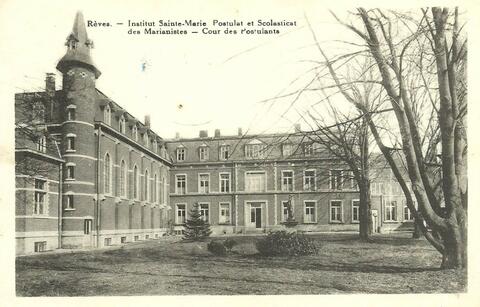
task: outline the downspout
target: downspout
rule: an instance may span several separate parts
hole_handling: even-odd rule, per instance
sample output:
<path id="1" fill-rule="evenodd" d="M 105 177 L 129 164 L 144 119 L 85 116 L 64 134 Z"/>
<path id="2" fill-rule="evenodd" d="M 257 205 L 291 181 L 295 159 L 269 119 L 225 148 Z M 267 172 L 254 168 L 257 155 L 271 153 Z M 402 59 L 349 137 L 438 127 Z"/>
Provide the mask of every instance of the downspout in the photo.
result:
<path id="1" fill-rule="evenodd" d="M 100 172 L 100 143 L 101 127 L 99 124 L 98 128 L 97 133 L 97 157 L 96 178 L 96 200 L 95 215 L 96 237 L 96 247 L 98 248 L 100 245 L 100 191 L 100 186 L 99 188 L 100 182 L 99 178 Z"/>
<path id="2" fill-rule="evenodd" d="M 63 176 L 63 163 L 62 161 L 59 165 L 58 196 L 58 249 L 62 249 L 62 221 L 63 215 L 62 204 L 63 194 L 62 196 Z"/>

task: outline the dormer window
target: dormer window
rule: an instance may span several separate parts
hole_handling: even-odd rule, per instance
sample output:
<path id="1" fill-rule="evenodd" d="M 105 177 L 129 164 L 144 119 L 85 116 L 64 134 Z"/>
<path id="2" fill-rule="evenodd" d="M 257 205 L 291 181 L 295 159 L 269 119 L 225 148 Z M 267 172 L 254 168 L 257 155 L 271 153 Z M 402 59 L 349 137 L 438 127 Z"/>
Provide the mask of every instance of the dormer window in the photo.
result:
<path id="1" fill-rule="evenodd" d="M 125 132 L 125 119 L 123 115 L 122 115 L 119 120 L 119 131 L 124 134 Z"/>
<path id="2" fill-rule="evenodd" d="M 203 145 L 199 147 L 199 157 L 201 161 L 205 161 L 208 160 L 209 156 L 209 148 L 205 145 Z"/>
<path id="3" fill-rule="evenodd" d="M 253 159 L 260 159 L 264 157 L 266 148 L 264 143 L 258 140 L 252 140 L 251 142 L 246 145 L 245 146 L 245 154 L 246 158 Z"/>
<path id="4" fill-rule="evenodd" d="M 44 153 L 46 152 L 47 145 L 46 147 L 46 145 L 47 141 L 45 136 L 42 136 L 38 138 L 36 142 L 36 147 L 37 151 Z"/>
<path id="5" fill-rule="evenodd" d="M 185 161 L 186 151 L 186 149 L 182 147 L 179 148 L 178 147 L 176 151 L 177 161 Z"/>
<path id="6" fill-rule="evenodd" d="M 111 123 L 111 109 L 109 105 L 106 105 L 104 111 L 104 122 L 108 125 L 112 124 Z"/>
<path id="7" fill-rule="evenodd" d="M 222 145 L 221 144 L 219 153 L 220 157 L 219 156 L 220 160 L 228 160 L 229 157 L 230 147 L 229 145 Z"/>
<path id="8" fill-rule="evenodd" d="M 136 125 L 135 124 L 132 128 L 132 136 L 135 141 L 138 141 L 138 129 Z"/>

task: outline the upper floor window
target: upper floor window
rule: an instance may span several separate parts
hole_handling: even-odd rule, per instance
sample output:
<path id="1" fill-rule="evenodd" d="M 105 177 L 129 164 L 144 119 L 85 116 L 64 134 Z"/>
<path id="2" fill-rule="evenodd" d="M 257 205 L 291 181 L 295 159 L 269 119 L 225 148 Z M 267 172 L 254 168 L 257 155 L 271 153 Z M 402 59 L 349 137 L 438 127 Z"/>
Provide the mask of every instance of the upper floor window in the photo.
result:
<path id="1" fill-rule="evenodd" d="M 330 170 L 330 174 L 329 179 L 330 189 L 339 190 L 337 189 L 342 189 L 343 185 L 343 171 L 341 170 Z"/>
<path id="2" fill-rule="evenodd" d="M 109 105 L 106 105 L 104 111 L 104 122 L 108 125 L 112 124 L 111 123 L 111 109 Z"/>
<path id="3" fill-rule="evenodd" d="M 293 191 L 294 188 L 293 183 L 293 171 L 282 171 L 282 191 Z"/>
<path id="4" fill-rule="evenodd" d="M 125 119 L 123 115 L 121 115 L 119 121 L 119 131 L 124 134 L 125 134 Z"/>
<path id="5" fill-rule="evenodd" d="M 315 170 L 305 170 L 304 175 L 304 190 L 307 191 L 314 191 L 316 188 L 316 183 L 315 185 L 316 180 Z"/>
<path id="6" fill-rule="evenodd" d="M 282 156 L 285 157 L 289 157 L 293 155 L 293 144 L 286 143 L 288 144 L 282 144 Z"/>
<path id="7" fill-rule="evenodd" d="M 220 173 L 220 192 L 225 193 L 229 193 L 230 191 L 230 173 Z"/>
<path id="8" fill-rule="evenodd" d="M 220 151 L 219 155 L 220 160 L 227 160 L 229 157 L 230 146 L 228 145 L 223 145 L 221 146 L 220 147 Z"/>
<path id="9" fill-rule="evenodd" d="M 46 180 L 39 179 L 35 179 L 34 182 L 34 203 L 33 214 L 36 215 L 43 215 L 47 213 L 46 202 L 47 188 L 47 184 Z"/>
<path id="10" fill-rule="evenodd" d="M 313 147 L 314 148 L 312 143 L 304 143 L 303 146 L 303 152 L 305 156 L 312 156 L 314 153 Z"/>
<path id="11" fill-rule="evenodd" d="M 149 147 L 149 137 L 147 132 L 146 131 L 143 135 L 143 139 L 144 145 L 145 147 Z"/>
<path id="12" fill-rule="evenodd" d="M 157 184 L 158 186 L 157 178 L 157 174 L 154 174 L 152 188 L 152 198 L 151 196 L 152 202 L 156 203 L 157 201 L 157 197 L 158 189 Z"/>
<path id="13" fill-rule="evenodd" d="M 70 194 L 65 196 L 67 197 L 66 198 L 65 209 L 74 209 L 74 195 Z"/>
<path id="14" fill-rule="evenodd" d="M 45 153 L 47 148 L 47 141 L 45 136 L 39 136 L 36 142 L 36 150 L 41 152 Z"/>
<path id="15" fill-rule="evenodd" d="M 133 171 L 133 197 L 134 199 L 138 199 L 139 197 L 138 193 L 139 187 L 139 174 L 137 166 L 135 164 Z"/>
<path id="16" fill-rule="evenodd" d="M 112 168 L 110 156 L 108 153 L 105 155 L 104 164 L 104 193 L 107 194 L 111 194 L 111 180 Z"/>
<path id="17" fill-rule="evenodd" d="M 245 145 L 245 154 L 246 158 L 253 159 L 260 159 L 264 157 L 266 148 L 264 144 L 259 141 L 253 141 L 249 144 Z"/>
<path id="18" fill-rule="evenodd" d="M 76 136 L 72 134 L 67 134 L 66 141 L 67 141 L 66 148 L 67 151 L 75 151 L 75 138 Z"/>
<path id="19" fill-rule="evenodd" d="M 199 193 L 209 193 L 209 185 L 210 175 L 208 174 L 199 174 Z"/>
<path id="20" fill-rule="evenodd" d="M 76 119 L 76 107 L 75 105 L 71 105 L 67 107 L 67 120 L 72 121 Z"/>
<path id="21" fill-rule="evenodd" d="M 201 161 L 203 161 L 208 160 L 209 156 L 209 148 L 206 146 L 204 145 L 199 147 L 199 157 Z"/>
<path id="22" fill-rule="evenodd" d="M 186 175 L 177 175 L 175 176 L 176 184 L 176 194 L 185 194 L 186 192 Z"/>
<path id="23" fill-rule="evenodd" d="M 122 197 L 126 197 L 127 175 L 127 169 L 126 164 L 124 160 L 122 160 L 120 166 L 120 196 Z"/>
<path id="24" fill-rule="evenodd" d="M 266 183 L 265 172 L 247 172 L 245 175 L 245 190 L 248 191 L 252 192 L 261 191 L 265 191 L 266 189 Z"/>
<path id="25" fill-rule="evenodd" d="M 67 170 L 67 174 L 66 178 L 69 179 L 74 179 L 75 177 L 75 165 L 71 164 L 67 164 L 66 168 Z"/>
<path id="26" fill-rule="evenodd" d="M 343 171 L 344 181 L 348 188 L 354 190 L 358 190 L 358 185 L 357 185 L 353 171 Z"/>
<path id="27" fill-rule="evenodd" d="M 138 141 L 138 128 L 135 124 L 132 128 L 132 136 L 135 141 Z"/>
<path id="28" fill-rule="evenodd" d="M 150 201 L 150 187 L 149 180 L 150 182 L 148 170 L 145 170 L 144 177 L 144 186 L 143 193 L 144 191 L 143 199 L 146 201 Z"/>
<path id="29" fill-rule="evenodd" d="M 156 139 L 154 137 L 152 144 L 152 148 L 154 152 L 157 152 L 158 148 L 158 144 Z"/>
<path id="30" fill-rule="evenodd" d="M 185 161 L 186 151 L 186 149 L 184 148 L 177 148 L 176 151 L 177 161 Z"/>

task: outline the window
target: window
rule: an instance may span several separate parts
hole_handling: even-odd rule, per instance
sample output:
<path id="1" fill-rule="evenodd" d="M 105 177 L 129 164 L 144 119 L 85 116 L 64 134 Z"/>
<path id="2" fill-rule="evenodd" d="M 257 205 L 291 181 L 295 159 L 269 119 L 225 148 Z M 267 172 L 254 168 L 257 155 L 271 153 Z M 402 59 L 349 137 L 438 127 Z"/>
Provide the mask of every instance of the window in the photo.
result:
<path id="1" fill-rule="evenodd" d="M 154 137 L 152 144 L 152 150 L 155 152 L 157 152 L 158 148 L 158 144 L 156 139 Z"/>
<path id="2" fill-rule="evenodd" d="M 383 194 L 381 195 L 385 194 L 384 185 L 383 183 L 378 183 L 378 194 Z"/>
<path id="3" fill-rule="evenodd" d="M 108 125 L 112 124 L 111 123 L 111 109 L 109 105 L 106 105 L 104 111 L 104 122 Z"/>
<path id="4" fill-rule="evenodd" d="M 404 207 L 404 221 L 408 221 L 413 220 L 411 212 L 406 204 Z"/>
<path id="5" fill-rule="evenodd" d="M 219 223 L 222 224 L 229 224 L 231 223 L 230 204 L 231 203 L 220 203 L 219 206 L 220 210 Z"/>
<path id="6" fill-rule="evenodd" d="M 221 147 L 220 145 L 220 160 L 227 160 L 229 157 L 230 146 L 226 145 L 222 145 Z"/>
<path id="7" fill-rule="evenodd" d="M 149 193 L 150 195 L 149 179 L 149 175 L 148 170 L 145 170 L 144 177 L 144 181 L 143 179 L 144 185 L 143 193 L 144 191 L 143 199 L 148 202 L 150 200 Z"/>
<path id="8" fill-rule="evenodd" d="M 74 179 L 75 177 L 75 166 L 73 165 L 67 165 L 67 174 L 66 178 L 69 179 Z"/>
<path id="9" fill-rule="evenodd" d="M 139 236 L 137 235 L 134 236 L 134 241 L 139 241 Z"/>
<path id="10" fill-rule="evenodd" d="M 156 203 L 157 201 L 157 183 L 158 185 L 157 178 L 157 174 L 154 174 L 153 182 L 152 197 L 152 202 Z"/>
<path id="11" fill-rule="evenodd" d="M 34 185 L 34 210 L 33 214 L 36 215 L 43 215 L 47 214 L 46 205 L 47 185 L 46 180 L 36 179 L 35 178 Z"/>
<path id="12" fill-rule="evenodd" d="M 316 222 L 316 202 L 314 201 L 305 201 L 304 204 L 304 222 L 307 223 L 312 223 Z"/>
<path id="13" fill-rule="evenodd" d="M 66 201 L 65 208 L 68 209 L 74 209 L 74 195 L 66 195 Z"/>
<path id="14" fill-rule="evenodd" d="M 38 242 L 34 242 L 34 252 L 42 252 L 46 251 L 47 243 L 46 241 L 40 241 Z"/>
<path id="15" fill-rule="evenodd" d="M 92 219 L 85 219 L 84 222 L 84 234 L 90 234 L 92 229 Z"/>
<path id="16" fill-rule="evenodd" d="M 311 143 L 307 143 L 303 144 L 303 152 L 305 156 L 309 156 L 313 155 L 313 144 Z"/>
<path id="17" fill-rule="evenodd" d="M 397 220 L 396 213 L 396 207 L 397 203 L 396 201 L 392 201 L 390 202 L 386 202 L 385 207 L 385 220 L 388 221 L 395 221 Z"/>
<path id="18" fill-rule="evenodd" d="M 207 146 L 202 146 L 200 147 L 199 148 L 199 157 L 201 161 L 205 161 L 208 160 L 209 156 L 209 151 Z"/>
<path id="19" fill-rule="evenodd" d="M 330 185 L 330 189 L 338 190 L 342 189 L 343 185 L 343 174 L 342 170 L 330 170 L 330 176 L 329 181 Z"/>
<path id="20" fill-rule="evenodd" d="M 104 246 L 110 246 L 112 241 L 112 239 L 110 238 L 104 238 Z"/>
<path id="21" fill-rule="evenodd" d="M 334 200 L 330 201 L 330 222 L 342 222 L 343 218 L 342 206 L 342 202 L 338 200 Z"/>
<path id="22" fill-rule="evenodd" d="M 120 166 L 120 196 L 122 197 L 126 197 L 127 183 L 127 169 L 126 164 L 124 160 L 122 160 Z"/>
<path id="23" fill-rule="evenodd" d="M 47 145 L 46 147 L 47 141 L 45 136 L 41 136 L 37 139 L 36 144 L 36 150 L 41 152 L 44 153 L 46 152 Z"/>
<path id="24" fill-rule="evenodd" d="M 139 180 L 139 175 L 137 166 L 135 164 L 133 172 L 133 197 L 134 199 L 138 199 L 139 195 L 138 196 Z"/>
<path id="25" fill-rule="evenodd" d="M 316 189 L 315 180 L 315 170 L 305 170 L 304 175 L 304 190 L 307 191 L 313 191 Z"/>
<path id="26" fill-rule="evenodd" d="M 251 192 L 258 192 L 265 191 L 266 187 L 265 172 L 247 172 L 245 175 L 245 190 Z"/>
<path id="27" fill-rule="evenodd" d="M 223 193 L 229 193 L 230 191 L 230 173 L 220 173 L 220 192 Z"/>
<path id="28" fill-rule="evenodd" d="M 71 107 L 69 108 L 67 108 L 67 119 L 68 121 L 72 121 L 76 119 L 76 112 L 75 108 Z"/>
<path id="29" fill-rule="evenodd" d="M 281 187 L 282 191 L 293 191 L 293 171 L 282 171 L 282 185 Z"/>
<path id="30" fill-rule="evenodd" d="M 121 236 L 121 242 L 122 244 L 127 242 L 127 237 L 123 236 L 122 238 Z"/>
<path id="31" fill-rule="evenodd" d="M 185 148 L 177 148 L 176 152 L 177 154 L 177 161 L 185 161 L 185 158 L 186 152 Z"/>
<path id="32" fill-rule="evenodd" d="M 122 114 L 119 120 L 119 131 L 124 134 L 125 134 L 125 119 L 123 115 Z"/>
<path id="33" fill-rule="evenodd" d="M 372 182 L 370 186 L 370 190 L 372 195 L 378 194 L 377 193 L 377 184 L 374 182 Z"/>
<path id="34" fill-rule="evenodd" d="M 288 206 L 289 202 L 288 200 L 280 202 L 282 203 L 282 221 L 284 221 L 284 222 L 288 220 Z M 294 216 L 294 205 L 292 200 L 292 213 Z"/>
<path id="35" fill-rule="evenodd" d="M 135 141 L 138 141 L 138 129 L 136 125 L 135 124 L 132 128 L 132 136 Z"/>
<path id="36" fill-rule="evenodd" d="M 358 190 L 358 186 L 355 179 L 353 171 L 345 171 L 344 174 L 344 179 L 349 188 L 350 189 L 354 190 Z"/>
<path id="37" fill-rule="evenodd" d="M 200 203 L 199 205 L 199 209 L 201 217 L 205 222 L 209 222 L 209 204 L 207 203 Z"/>
<path id="38" fill-rule="evenodd" d="M 250 144 L 245 145 L 245 154 L 246 158 L 253 159 L 260 159 L 264 157 L 265 151 L 265 145 L 259 141 L 255 140 Z"/>
<path id="39" fill-rule="evenodd" d="M 359 200 L 352 200 L 352 222 L 359 222 L 360 216 L 360 206 L 359 208 L 360 203 Z"/>
<path id="40" fill-rule="evenodd" d="M 106 153 L 104 160 L 104 194 L 111 194 L 111 172 L 112 170 L 110 157 L 108 153 Z"/>
<path id="41" fill-rule="evenodd" d="M 67 150 L 70 151 L 74 151 L 75 149 L 75 137 L 73 136 L 67 136 Z"/>
<path id="42" fill-rule="evenodd" d="M 146 131 L 143 135 L 143 139 L 144 145 L 145 147 L 149 147 L 149 137 L 147 132 Z"/>
<path id="43" fill-rule="evenodd" d="M 177 204 L 176 207 L 176 224 L 184 224 L 186 220 L 186 205 L 184 204 Z"/>
<path id="44" fill-rule="evenodd" d="M 175 176 L 176 182 L 176 194 L 185 194 L 186 192 L 186 175 L 177 175 Z"/>
<path id="45" fill-rule="evenodd" d="M 209 193 L 209 183 L 210 175 L 208 174 L 199 174 L 199 193 Z"/>
<path id="46" fill-rule="evenodd" d="M 292 156 L 293 152 L 293 144 L 283 144 L 282 147 L 282 153 L 283 157 L 288 157 Z"/>

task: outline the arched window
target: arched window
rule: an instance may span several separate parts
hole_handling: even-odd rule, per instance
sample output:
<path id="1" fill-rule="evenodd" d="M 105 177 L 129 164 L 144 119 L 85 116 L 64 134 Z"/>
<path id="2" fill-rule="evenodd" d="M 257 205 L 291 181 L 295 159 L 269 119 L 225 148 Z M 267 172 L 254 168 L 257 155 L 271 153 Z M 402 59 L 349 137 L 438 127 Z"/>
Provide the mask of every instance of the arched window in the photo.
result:
<path id="1" fill-rule="evenodd" d="M 109 105 L 107 105 L 105 106 L 104 115 L 104 122 L 109 125 L 111 124 L 111 109 Z"/>
<path id="2" fill-rule="evenodd" d="M 145 170 L 144 179 L 144 199 L 145 201 L 149 201 L 149 177 L 148 170 Z"/>
<path id="3" fill-rule="evenodd" d="M 138 129 L 136 125 L 135 124 L 132 128 L 132 136 L 135 141 L 138 141 Z"/>
<path id="4" fill-rule="evenodd" d="M 119 120 L 119 131 L 124 134 L 125 132 L 125 119 L 123 115 L 122 115 Z"/>
<path id="5" fill-rule="evenodd" d="M 155 174 L 154 177 L 153 187 L 152 196 L 152 202 L 156 203 L 157 201 L 157 174 Z"/>
<path id="6" fill-rule="evenodd" d="M 143 136 L 144 140 L 144 145 L 145 147 L 149 147 L 149 139 L 148 134 L 146 131 Z"/>
<path id="7" fill-rule="evenodd" d="M 111 169 L 112 171 L 111 165 L 111 161 L 110 157 L 108 153 L 106 153 L 104 161 L 104 193 L 107 194 L 111 194 Z"/>
<path id="8" fill-rule="evenodd" d="M 122 197 L 126 197 L 126 191 L 127 175 L 127 171 L 126 164 L 124 160 L 122 160 L 120 166 L 120 196 Z"/>
<path id="9" fill-rule="evenodd" d="M 138 169 L 136 165 L 134 166 L 133 177 L 133 197 L 134 199 L 138 199 L 138 178 L 139 174 L 138 173 Z"/>

